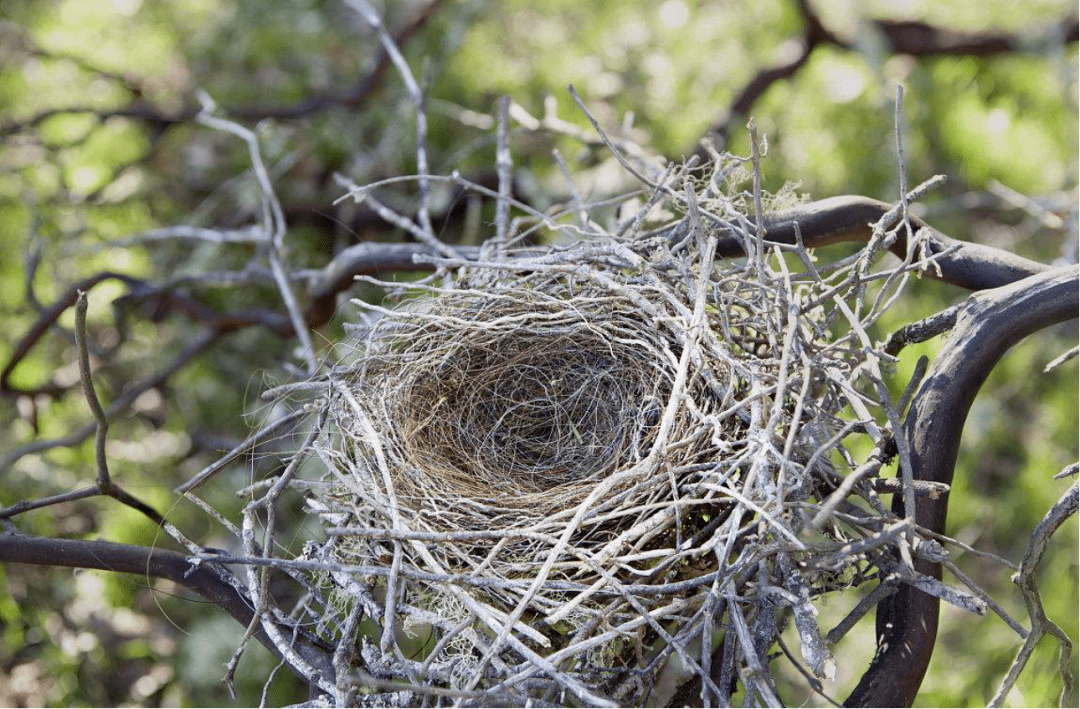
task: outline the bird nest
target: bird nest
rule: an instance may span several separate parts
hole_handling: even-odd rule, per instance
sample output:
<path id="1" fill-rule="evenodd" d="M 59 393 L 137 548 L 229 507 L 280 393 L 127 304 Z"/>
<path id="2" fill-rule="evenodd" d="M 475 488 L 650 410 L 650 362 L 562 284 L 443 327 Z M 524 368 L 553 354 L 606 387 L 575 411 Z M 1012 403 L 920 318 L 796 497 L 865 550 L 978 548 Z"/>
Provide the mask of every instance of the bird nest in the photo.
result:
<path id="1" fill-rule="evenodd" d="M 731 697 L 703 665 L 702 643 L 729 643 L 723 674 L 729 686 L 743 669 L 768 665 L 764 653 L 781 631 L 780 606 L 794 610 L 805 658 L 814 674 L 829 678 L 834 670 L 808 599 L 855 580 L 858 565 L 831 546 L 815 553 L 801 538 L 823 523 L 811 519 L 816 503 L 838 486 L 833 461 L 855 463 L 833 435 L 866 399 L 851 386 L 870 355 L 859 324 L 835 336 L 828 327 L 843 308 L 824 306 L 864 292 L 851 259 L 825 279 L 803 249 L 769 252 L 732 200 L 715 195 L 699 206 L 688 190 L 677 229 L 594 235 L 571 246 L 509 249 L 488 243 L 477 260 L 449 256 L 432 259 L 439 271 L 424 283 L 387 284 L 389 303 L 357 303 L 369 311 L 349 360 L 321 382 L 325 393 L 314 451 L 327 469 L 320 483 L 305 486 L 310 512 L 322 518 L 329 537 L 308 555 L 325 563 L 341 624 L 350 612 L 375 619 L 381 628 L 360 633 L 365 682 L 457 697 L 472 704 L 581 702 L 587 704 L 665 699 L 656 686 L 705 682 L 714 697 Z M 714 258 L 720 238 L 741 240 L 750 257 L 725 263 Z M 765 680 L 754 691 L 768 699 L 771 683 Z M 788 261 L 809 267 L 791 273 Z"/>

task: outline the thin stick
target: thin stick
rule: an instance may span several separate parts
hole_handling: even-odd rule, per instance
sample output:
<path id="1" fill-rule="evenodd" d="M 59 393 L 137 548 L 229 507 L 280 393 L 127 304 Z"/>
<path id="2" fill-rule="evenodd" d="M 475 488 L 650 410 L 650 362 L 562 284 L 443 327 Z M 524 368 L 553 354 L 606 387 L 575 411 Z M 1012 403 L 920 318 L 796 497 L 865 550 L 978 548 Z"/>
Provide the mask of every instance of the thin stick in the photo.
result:
<path id="1" fill-rule="evenodd" d="M 196 118 L 197 122 L 215 129 L 230 133 L 242 139 L 247 145 L 252 167 L 262 194 L 263 216 L 263 238 L 269 249 L 269 258 L 272 274 L 287 311 L 295 333 L 301 343 L 302 355 L 306 359 L 308 375 L 312 375 L 318 370 L 318 362 L 305 319 L 300 309 L 287 274 L 281 262 L 281 257 L 286 229 L 284 214 L 263 161 L 258 139 L 252 131 L 235 122 L 213 116 L 216 105 L 212 98 L 204 92 L 199 92 L 202 109 Z"/>
<path id="2" fill-rule="evenodd" d="M 252 434 L 242 442 L 227 453 L 216 460 L 183 484 L 175 488 L 175 493 L 184 494 L 193 490 L 241 455 L 251 450 L 264 440 L 296 422 L 309 413 L 302 409 L 286 415 L 274 421 Z"/>
<path id="3" fill-rule="evenodd" d="M 509 199 L 512 189 L 512 172 L 513 164 L 509 144 L 507 124 L 508 109 L 510 100 L 508 96 L 502 96 L 498 103 L 498 118 L 496 162 L 498 177 L 499 198 L 496 204 L 496 235 L 495 239 L 496 253 L 499 258 L 505 257 L 509 230 Z"/>
<path id="4" fill-rule="evenodd" d="M 371 28 L 375 30 L 384 49 L 394 65 L 415 107 L 417 176 L 420 199 L 417 216 L 421 228 L 429 244 L 436 245 L 449 256 L 455 253 L 453 249 L 439 241 L 435 235 L 430 218 L 430 193 L 428 181 L 429 170 L 426 145 L 427 131 L 427 120 L 423 93 L 411 70 L 393 38 L 384 25 L 378 13 L 367 0 L 346 0 L 347 4 L 359 13 Z"/>
<path id="5" fill-rule="evenodd" d="M 75 330 L 80 376 L 84 396 L 96 422 L 95 445 L 95 455 L 97 467 L 97 482 L 100 487 L 109 486 L 110 480 L 105 446 L 109 425 L 108 420 L 98 398 L 93 384 L 89 358 L 89 350 L 86 338 L 86 319 L 88 307 L 87 292 L 79 290 L 75 310 Z"/>
<path id="6" fill-rule="evenodd" d="M 584 103 L 572 85 L 567 87 L 575 102 L 586 116 L 611 153 L 624 168 L 639 181 L 654 189 L 662 189 L 668 192 L 669 188 L 652 180 L 644 175 L 632 165 L 628 161 L 602 128 L 598 121 Z M 674 196 L 673 192 L 668 193 Z"/>

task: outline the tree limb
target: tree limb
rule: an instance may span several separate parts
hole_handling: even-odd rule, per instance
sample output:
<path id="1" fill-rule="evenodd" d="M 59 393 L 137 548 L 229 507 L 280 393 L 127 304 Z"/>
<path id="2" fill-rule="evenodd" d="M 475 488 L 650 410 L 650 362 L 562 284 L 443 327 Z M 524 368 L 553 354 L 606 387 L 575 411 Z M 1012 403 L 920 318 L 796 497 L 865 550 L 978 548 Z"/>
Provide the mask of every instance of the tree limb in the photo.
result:
<path id="1" fill-rule="evenodd" d="M 964 304 L 950 338 L 934 363 L 914 400 L 904 426 L 916 479 L 951 484 L 963 427 L 972 402 L 989 373 L 1007 350 L 1025 337 L 1049 325 L 1078 317 L 1080 309 L 1080 270 L 1075 266 L 1050 269 L 1006 286 L 974 294 Z M 935 644 L 938 619 L 938 599 L 902 584 L 897 593 L 879 603 L 877 620 L 878 652 L 845 705 L 850 706 L 910 706 L 915 699 Z M 939 533 L 945 530 L 948 494 L 936 498 L 921 498 L 917 505 L 916 524 Z M 917 559 L 916 572 L 941 579 L 941 565 Z M 894 498 L 894 510 L 902 514 L 902 508 Z"/>
<path id="2" fill-rule="evenodd" d="M 223 609 L 246 627 L 255 615 L 242 585 L 227 569 L 212 563 L 193 563 L 188 556 L 174 551 L 97 541 L 46 538 L 0 531 L 0 562 L 94 569 L 166 579 L 191 590 Z M 316 639 L 301 630 L 296 636 L 295 651 L 306 661 L 323 672 L 332 684 L 334 675 L 331 651 Z M 281 658 L 281 653 L 261 628 L 255 633 L 261 643 Z M 282 634 L 292 636 L 295 629 L 282 627 Z M 302 679 L 304 674 L 294 671 Z"/>
<path id="3" fill-rule="evenodd" d="M 865 197 L 848 195 L 824 199 L 765 215 L 766 242 L 795 245 L 797 224 L 804 245 L 810 248 L 845 242 L 866 243 L 873 234 L 872 225 L 893 208 L 891 204 Z M 929 270 L 927 275 L 970 290 L 996 288 L 1029 276 L 1049 271 L 1051 267 L 1001 249 L 951 238 L 934 229 L 917 217 L 910 215 L 913 230 L 926 229 L 931 236 L 928 245 L 928 255 L 945 253 L 934 261 L 941 271 Z M 345 249 L 321 270 L 310 288 L 311 302 L 307 311 L 307 320 L 310 327 L 319 327 L 329 321 L 335 311 L 337 294 L 351 286 L 356 275 L 399 270 L 431 270 L 432 264 L 415 261 L 416 256 L 438 256 L 434 250 L 422 243 L 394 244 L 365 242 Z M 744 256 L 741 243 L 732 232 L 720 234 L 716 254 L 721 257 Z M 901 231 L 890 249 L 902 258 L 908 249 L 905 229 Z M 471 259 L 478 255 L 476 248 L 460 247 L 461 256 Z M 679 224 L 659 233 L 677 239 Z"/>
<path id="4" fill-rule="evenodd" d="M 862 196 L 837 196 L 775 213 L 766 217 L 767 238 L 771 241 L 787 244 L 796 244 L 794 224 L 799 224 L 805 246 L 812 247 L 842 242 L 867 242 L 872 234 L 871 225 L 893 208 L 890 204 Z M 925 228 L 930 236 L 928 243 L 928 256 L 956 249 L 935 259 L 935 268 L 927 271 L 928 275 L 969 290 L 979 290 L 1003 286 L 1032 275 L 1047 272 L 1051 267 L 1004 250 L 980 244 L 953 239 L 934 229 L 914 215 L 909 215 L 914 232 Z M 906 230 L 901 229 L 889 250 L 903 259 L 908 249 Z M 737 242 L 730 238 L 721 242 L 718 253 L 722 255 L 736 255 Z"/>
<path id="5" fill-rule="evenodd" d="M 163 311 L 175 309 L 223 334 L 258 324 L 286 338 L 293 332 L 286 315 L 263 309 L 248 309 L 221 313 L 201 303 L 197 298 L 120 273 L 104 272 L 79 281 L 47 308 L 15 347 L 12 357 L 0 374 L 0 393 L 60 393 L 54 385 L 45 384 L 33 390 L 16 389 L 10 382 L 11 372 L 60 315 L 75 303 L 77 293 L 107 279 L 119 279 L 132 290 L 125 298 L 154 300 Z M 872 198 L 846 195 L 825 199 L 766 215 L 765 224 L 767 242 L 795 245 L 797 223 L 805 246 L 812 248 L 842 242 L 867 242 L 873 234 L 871 226 L 893 207 Z M 431 263 L 416 262 L 416 256 L 438 256 L 435 250 L 424 244 L 365 242 L 343 249 L 312 278 L 305 320 L 312 329 L 327 324 L 335 312 L 337 295 L 351 287 L 356 275 L 384 272 L 432 270 Z M 932 269 L 928 275 L 971 290 L 995 288 L 1038 273 L 1046 272 L 1050 267 L 998 248 L 952 239 L 912 215 L 914 229 L 928 229 L 930 255 L 956 249 L 935 259 L 941 275 Z M 739 240 L 731 232 L 719 235 L 717 256 L 732 257 L 744 255 Z M 903 229 L 890 249 L 902 258 L 908 247 Z M 473 259 L 479 254 L 476 248 L 458 247 L 462 257 Z M 666 233 L 674 238 L 678 225 Z"/>

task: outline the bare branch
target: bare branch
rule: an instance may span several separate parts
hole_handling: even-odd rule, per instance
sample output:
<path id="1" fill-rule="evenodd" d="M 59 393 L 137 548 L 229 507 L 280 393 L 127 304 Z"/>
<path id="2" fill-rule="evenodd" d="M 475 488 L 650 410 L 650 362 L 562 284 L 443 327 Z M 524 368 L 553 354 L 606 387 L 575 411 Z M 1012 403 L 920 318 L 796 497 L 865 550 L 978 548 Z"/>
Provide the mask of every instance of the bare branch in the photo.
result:
<path id="1" fill-rule="evenodd" d="M 97 467 L 97 486 L 108 486 L 110 481 L 105 449 L 108 426 L 108 420 L 97 396 L 92 380 L 86 336 L 86 317 L 88 306 L 88 299 L 85 291 L 79 291 L 75 309 L 75 328 L 80 376 L 84 394 L 96 423 L 95 444 L 95 455 Z"/>
<path id="2" fill-rule="evenodd" d="M 71 568 L 85 568 L 133 574 L 146 578 L 163 578 L 189 589 L 222 608 L 245 626 L 254 617 L 244 587 L 224 567 L 212 562 L 198 561 L 179 552 L 98 541 L 52 539 L 0 531 L 0 561 L 7 562 Z M 322 670 L 327 677 L 334 677 L 331 656 L 321 643 L 301 630 L 298 635 L 295 648 L 306 661 Z M 257 638 L 272 651 L 280 656 L 274 644 L 260 631 Z M 284 632 L 292 633 L 294 629 L 288 628 Z"/>
<path id="3" fill-rule="evenodd" d="M 1060 705 L 1064 706 L 1074 684 L 1071 663 L 1072 642 L 1064 632 L 1045 615 L 1037 584 L 1037 571 L 1053 534 L 1068 518 L 1077 515 L 1079 484 L 1074 483 L 1044 517 L 1032 534 L 1027 552 L 1014 581 L 1020 588 L 1032 623 L 1032 627 L 1001 685 L 988 706 L 995 707 L 1003 706 L 1005 698 L 1025 666 L 1039 640 L 1046 634 L 1050 634 L 1058 640 L 1060 646 L 1059 667 L 1064 680 L 1061 694 Z"/>
<path id="4" fill-rule="evenodd" d="M 951 483 L 964 421 L 978 389 L 1002 355 L 1016 342 L 1050 324 L 1076 318 L 1080 309 L 1077 266 L 1049 270 L 1007 286 L 971 295 L 958 315 L 952 335 L 934 363 L 913 402 L 905 423 L 915 478 L 947 484 Z M 878 654 L 845 704 L 852 706 L 910 705 L 915 697 L 932 653 L 937 631 L 938 599 L 903 584 L 895 595 L 878 605 Z M 948 496 L 936 499 L 924 498 L 917 502 L 916 524 L 940 533 L 945 530 Z M 940 579 L 941 565 L 917 559 L 916 571 L 926 576 Z M 902 502 L 895 498 L 894 508 Z"/>

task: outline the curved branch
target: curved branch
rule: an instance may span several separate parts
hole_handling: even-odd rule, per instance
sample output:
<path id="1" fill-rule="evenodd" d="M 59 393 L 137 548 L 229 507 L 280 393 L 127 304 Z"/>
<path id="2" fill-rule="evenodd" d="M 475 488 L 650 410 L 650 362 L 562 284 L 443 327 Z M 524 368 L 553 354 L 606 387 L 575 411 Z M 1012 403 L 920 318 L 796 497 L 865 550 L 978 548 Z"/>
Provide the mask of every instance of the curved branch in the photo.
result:
<path id="1" fill-rule="evenodd" d="M 825 199 L 765 216 L 768 241 L 796 245 L 795 223 L 799 225 L 805 247 L 814 247 L 843 242 L 867 242 L 872 234 L 871 225 L 893 209 L 893 205 L 866 197 L 846 195 Z M 980 290 L 1000 287 L 1033 275 L 1050 271 L 1051 267 L 1004 250 L 951 238 L 934 229 L 913 214 L 909 216 L 914 230 L 925 229 L 929 231 L 928 255 L 940 254 L 950 249 L 954 250 L 937 258 L 934 263 L 940 270 L 940 276 L 932 269 L 926 274 L 969 290 Z M 722 240 L 717 252 L 726 256 L 742 255 L 742 250 L 735 238 L 731 236 Z M 906 230 L 901 229 L 890 250 L 903 259 L 908 249 Z"/>
<path id="2" fill-rule="evenodd" d="M 20 389 L 11 385 L 10 378 L 14 370 L 33 347 L 66 310 L 74 305 L 80 291 L 87 291 L 100 282 L 112 279 L 119 280 L 130 287 L 137 285 L 139 280 L 122 273 L 105 271 L 83 279 L 72 285 L 52 304 L 41 312 L 38 318 L 15 346 L 8 362 L 0 373 L 0 393 L 43 394 L 58 395 L 66 389 L 53 383 L 43 385 L 33 389 Z"/>
<path id="3" fill-rule="evenodd" d="M 243 586 L 223 567 L 205 562 L 195 564 L 184 554 L 168 550 L 96 541 L 53 539 L 0 531 L 0 562 L 95 569 L 166 579 L 191 590 L 227 612 L 243 625 L 249 625 L 254 614 L 248 598 L 241 592 Z M 294 649 L 305 661 L 322 672 L 325 678 L 334 678 L 331 651 L 301 630 L 297 634 Z M 259 626 L 257 637 L 272 652 L 287 663 L 276 646 Z M 282 627 L 282 634 L 292 636 L 295 629 Z M 303 674 L 290 667 L 299 678 L 304 679 Z"/>
<path id="4" fill-rule="evenodd" d="M 60 315 L 75 302 L 77 293 L 107 279 L 120 279 L 132 290 L 125 298 L 155 300 L 162 309 L 175 309 L 223 334 L 259 324 L 286 338 L 293 333 L 286 315 L 260 308 L 219 313 L 193 297 L 121 273 L 103 272 L 74 284 L 44 312 L 16 346 L 12 356 L 0 375 L 0 393 L 60 393 L 56 385 L 44 385 L 32 391 L 13 388 L 9 380 L 13 370 Z M 790 245 L 796 244 L 796 223 L 805 246 L 816 247 L 843 242 L 867 243 L 873 232 L 871 225 L 894 208 L 889 204 L 866 197 L 849 195 L 824 199 L 765 216 L 767 241 Z M 432 270 L 433 265 L 415 260 L 419 256 L 439 256 L 431 246 L 415 243 L 362 242 L 340 252 L 313 277 L 305 319 L 309 328 L 325 326 L 335 312 L 337 295 L 351 286 L 356 275 L 384 272 Z M 910 218 L 915 229 L 927 229 L 932 236 L 927 247 L 930 255 L 953 249 L 934 261 L 941 272 L 929 271 L 929 275 L 970 290 L 996 288 L 1050 269 L 1047 265 L 992 247 L 953 239 L 932 228 L 916 216 Z M 734 257 L 743 255 L 741 243 L 731 232 L 718 237 L 717 256 Z M 908 250 L 904 229 L 890 248 L 902 258 Z M 475 247 L 458 247 L 460 257 L 475 259 L 480 251 Z M 674 239 L 677 226 L 669 230 Z"/>
<path id="5" fill-rule="evenodd" d="M 918 21 L 900 21 L 884 19 L 868 19 L 865 24 L 876 34 L 891 53 L 919 57 L 960 56 L 986 56 L 1026 51 L 1042 46 L 1077 42 L 1080 37 L 1080 25 L 1074 11 L 1054 25 L 1040 31 L 1017 33 L 993 32 L 963 32 Z M 749 116 L 754 104 L 775 83 L 792 77 L 804 65 L 818 46 L 829 45 L 848 50 L 855 49 L 855 42 L 840 36 L 826 28 L 808 0 L 795 0 L 804 24 L 801 52 L 797 58 L 784 64 L 762 69 L 749 80 L 706 134 L 726 143 L 733 125 Z M 702 158 L 707 158 L 707 152 L 700 145 L 692 152 Z"/>
<path id="6" fill-rule="evenodd" d="M 998 32 L 963 32 L 935 26 L 925 22 L 915 21 L 874 20 L 872 24 L 884 39 L 893 52 L 915 56 L 984 56 L 1023 51 L 1039 44 L 1033 37 L 1042 37 L 1042 42 L 1067 43 L 1075 42 L 1080 31 L 1076 14 L 1072 13 L 1057 24 L 1035 35 Z"/>
<path id="7" fill-rule="evenodd" d="M 443 255 L 432 246 L 418 243 L 389 243 L 363 242 L 342 250 L 323 268 L 310 289 L 311 302 L 305 314 L 309 327 L 317 328 L 329 321 L 336 310 L 336 296 L 354 283 L 356 276 L 399 271 L 427 271 L 435 268 L 431 263 L 417 262 L 414 257 L 421 256 L 435 257 Z M 456 247 L 459 256 L 471 260 L 479 257 L 479 247 Z"/>
<path id="8" fill-rule="evenodd" d="M 9 360 L 0 373 L 0 395 L 41 395 L 60 396 L 68 389 L 53 382 L 30 388 L 15 387 L 11 382 L 13 372 L 49 329 L 56 324 L 63 313 L 75 304 L 79 291 L 88 291 L 99 283 L 108 280 L 119 280 L 130 289 L 128 293 L 118 298 L 115 302 L 140 299 L 153 301 L 160 310 L 174 309 L 187 315 L 192 321 L 207 325 L 220 336 L 253 325 L 262 325 L 281 336 L 288 337 L 293 331 L 287 316 L 264 309 L 246 309 L 221 313 L 206 305 L 197 299 L 169 288 L 152 284 L 127 274 L 105 271 L 85 278 L 68 287 L 62 295 L 40 313 L 38 318 L 16 344 Z M 159 318 L 159 313 L 155 312 L 151 319 Z"/>
<path id="9" fill-rule="evenodd" d="M 1073 266 L 1048 270 L 1004 287 L 973 294 L 963 305 L 952 334 L 938 358 L 934 362 L 913 403 L 904 425 L 915 479 L 951 484 L 962 431 L 970 406 L 981 386 L 1002 355 L 1021 339 L 1049 325 L 1078 317 L 1080 310 L 1080 268 Z M 914 700 L 930 660 L 936 638 L 939 600 L 903 584 L 897 593 L 879 603 L 877 620 L 878 652 L 845 705 L 850 706 L 910 706 Z M 916 524 L 938 533 L 945 532 L 948 494 L 935 498 L 922 498 L 917 503 Z M 920 560 L 915 562 L 917 572 L 941 579 L 941 565 Z M 894 500 L 894 509 L 903 514 L 901 501 Z"/>
<path id="10" fill-rule="evenodd" d="M 766 241 L 789 245 L 796 245 L 796 223 L 806 248 L 845 242 L 866 243 L 873 234 L 872 225 L 893 209 L 893 205 L 867 197 L 846 195 L 821 200 L 765 215 Z M 1048 271 L 1051 267 L 1004 250 L 951 238 L 934 229 L 913 214 L 910 219 L 914 229 L 926 229 L 931 235 L 928 245 L 928 255 L 946 253 L 934 260 L 941 273 L 931 269 L 927 275 L 970 290 L 980 290 L 1000 287 L 1030 276 Z M 330 320 L 336 310 L 336 295 L 350 287 L 356 275 L 395 271 L 432 270 L 432 263 L 415 260 L 420 256 L 434 257 L 439 255 L 432 247 L 416 243 L 397 244 L 366 242 L 345 249 L 323 268 L 310 289 L 311 302 L 306 313 L 308 325 L 316 329 Z M 744 256 L 741 243 L 732 232 L 718 236 L 717 255 L 721 257 Z M 905 230 L 900 230 L 898 237 L 890 248 L 897 256 L 904 257 L 908 248 Z M 458 247 L 460 257 L 471 259 L 477 258 L 479 251 L 476 247 Z M 666 233 L 677 239 L 678 224 Z"/>
<path id="11" fill-rule="evenodd" d="M 162 385 L 181 368 L 217 341 L 221 336 L 220 332 L 208 329 L 187 344 L 169 363 L 147 378 L 127 388 L 115 398 L 106 410 L 106 416 L 110 419 L 133 404 L 142 393 Z M 7 451 L 0 458 L 0 473 L 4 472 L 19 459 L 26 455 L 59 447 L 78 445 L 96 431 L 96 424 L 90 423 L 62 437 L 50 439 L 39 439 Z M 0 516 L 8 516 L 41 506 L 33 503 L 17 503 L 13 506 L 0 511 Z M 44 500 L 53 500 L 48 504 L 56 504 L 62 496 L 53 496 Z"/>
<path id="12" fill-rule="evenodd" d="M 754 104 L 775 83 L 792 77 L 808 60 L 817 46 L 824 43 L 846 46 L 841 39 L 826 28 L 807 0 L 795 0 L 804 24 L 801 49 L 798 56 L 786 63 L 760 70 L 743 87 L 737 94 L 729 106 L 707 132 L 706 136 L 718 139 L 721 144 L 726 144 L 732 127 L 738 121 L 748 116 Z M 706 159 L 709 153 L 700 143 L 692 153 L 702 159 Z"/>

